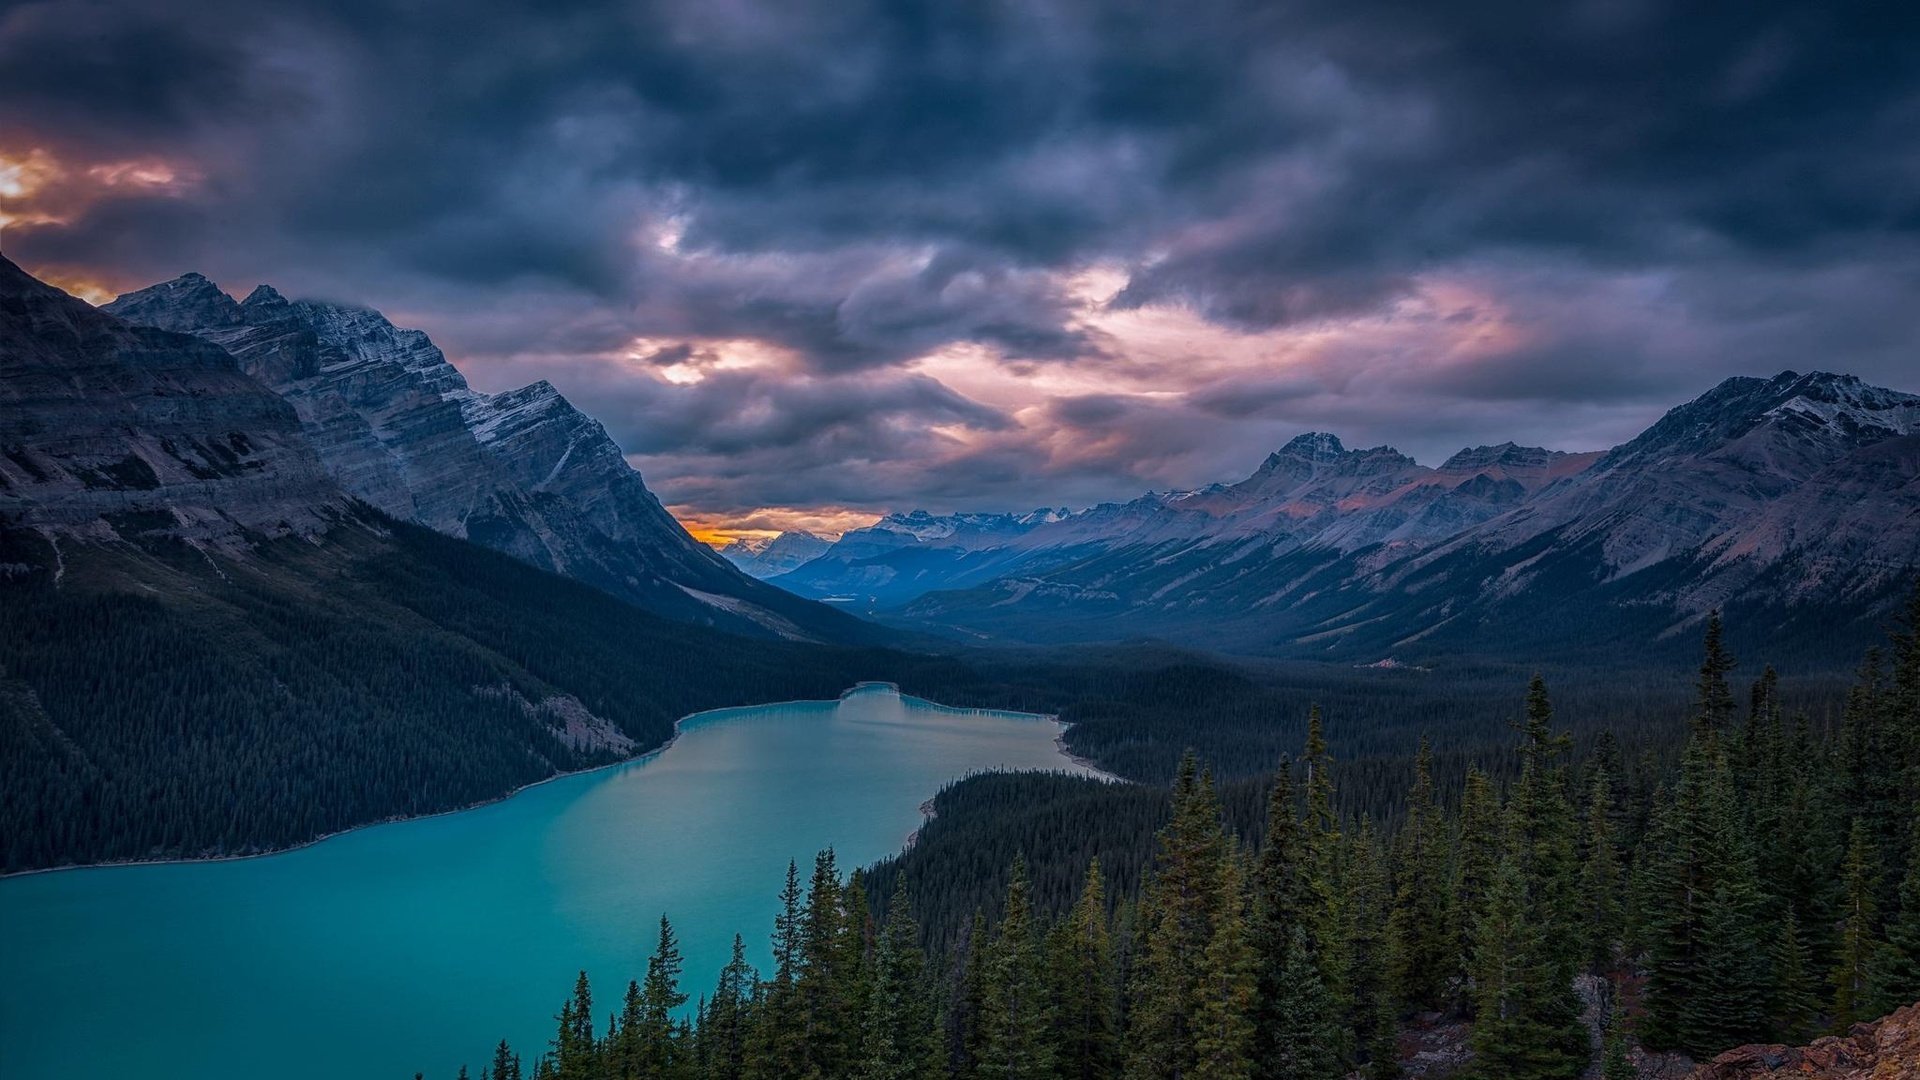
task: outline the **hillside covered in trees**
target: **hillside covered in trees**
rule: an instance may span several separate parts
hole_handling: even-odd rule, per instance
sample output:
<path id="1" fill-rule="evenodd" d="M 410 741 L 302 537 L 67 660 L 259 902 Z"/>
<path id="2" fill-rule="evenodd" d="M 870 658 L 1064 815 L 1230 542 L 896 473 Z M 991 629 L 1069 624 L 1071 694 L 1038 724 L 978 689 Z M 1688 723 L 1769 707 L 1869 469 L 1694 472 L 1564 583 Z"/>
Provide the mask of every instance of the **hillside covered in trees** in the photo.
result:
<path id="1" fill-rule="evenodd" d="M 948 789 L 926 834 L 904 857 L 844 878 L 828 850 L 806 877 L 790 866 L 773 935 L 774 970 L 752 971 L 742 952 L 695 1000 L 664 919 L 647 971 L 612 1009 L 597 1004 L 583 974 L 547 1048 L 496 1047 L 479 1074 L 491 1079 L 867 1077 L 882 1080 L 1130 1077 L 1320 1080 L 1356 1069 L 1373 1078 L 1400 1075 L 1399 1038 L 1413 1021 L 1453 1016 L 1471 1023 L 1471 1075 L 1496 1080 L 1571 1078 L 1596 1065 L 1609 1080 L 1637 1075 L 1628 1047 L 1704 1058 L 1744 1042 L 1801 1042 L 1920 999 L 1920 597 L 1885 654 L 1866 659 L 1835 727 L 1784 710 L 1778 678 L 1767 668 L 1737 699 L 1717 617 L 1709 625 L 1691 707 L 1676 715 L 1678 760 L 1629 762 L 1611 739 L 1575 753 L 1544 680 L 1532 679 L 1503 779 L 1471 765 L 1449 796 L 1423 743 L 1393 813 L 1343 811 L 1343 772 L 1314 713 L 1303 748 L 1266 783 L 1224 785 L 1189 755 L 1170 790 L 1056 777 L 983 776 Z M 1008 852 L 1000 895 L 980 901 L 981 862 Z"/>

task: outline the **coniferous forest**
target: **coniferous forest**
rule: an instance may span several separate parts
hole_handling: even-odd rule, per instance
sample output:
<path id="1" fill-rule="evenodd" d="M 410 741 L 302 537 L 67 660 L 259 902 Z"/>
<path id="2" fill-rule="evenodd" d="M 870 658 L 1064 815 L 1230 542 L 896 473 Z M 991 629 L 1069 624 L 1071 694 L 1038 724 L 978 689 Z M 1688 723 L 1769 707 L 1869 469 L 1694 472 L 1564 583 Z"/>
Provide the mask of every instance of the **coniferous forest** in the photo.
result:
<path id="1" fill-rule="evenodd" d="M 1533 677 L 1507 747 L 1511 768 L 1443 778 L 1424 739 L 1394 806 L 1353 809 L 1325 732 L 1337 719 L 1313 712 L 1300 750 L 1263 781 L 1223 781 L 1191 753 L 1181 760 L 1171 789 L 1035 774 L 975 776 L 943 792 L 927 829 L 902 857 L 848 875 L 827 850 L 807 869 L 789 865 L 772 934 L 772 970 L 753 970 L 737 938 L 734 961 L 718 974 L 684 972 L 666 918 L 645 973 L 608 1003 L 580 976 L 547 1047 L 496 1046 L 478 1070 L 487 1080 L 728 1080 L 824 1076 L 901 1080 L 1235 1078 L 1395 1077 L 1409 1033 L 1464 1021 L 1473 1075 L 1491 1080 L 1576 1078 L 1596 1062 L 1606 1078 L 1637 1076 L 1628 1050 L 1703 1058 L 1748 1041 L 1801 1042 L 1920 998 L 1920 593 L 1885 649 L 1865 657 L 1836 725 L 1784 708 L 1781 682 L 1770 667 L 1738 687 L 1718 616 L 1708 622 L 1690 707 L 1673 715 L 1678 753 L 1665 761 L 1602 736 L 1578 751 L 1557 720 L 1554 690 Z"/>

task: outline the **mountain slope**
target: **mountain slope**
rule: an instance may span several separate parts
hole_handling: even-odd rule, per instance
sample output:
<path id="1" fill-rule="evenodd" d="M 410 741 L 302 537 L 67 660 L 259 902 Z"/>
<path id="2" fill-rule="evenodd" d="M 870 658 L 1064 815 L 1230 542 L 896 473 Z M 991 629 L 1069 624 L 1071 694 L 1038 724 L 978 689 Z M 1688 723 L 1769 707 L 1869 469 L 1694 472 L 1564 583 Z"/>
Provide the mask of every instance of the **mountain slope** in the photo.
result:
<path id="1" fill-rule="evenodd" d="M 124 324 L 97 314 L 90 306 L 34 279 L 0 256 L 0 522 L 103 540 L 162 532 L 196 545 L 245 543 L 248 538 L 316 533 L 348 511 L 349 501 L 331 481 L 303 437 L 295 411 L 242 372 L 226 352 L 185 335 Z"/>
<path id="2" fill-rule="evenodd" d="M 1508 445 L 1470 449 L 1429 470 L 1387 448 L 1349 451 L 1329 434 L 1304 434 L 1273 455 L 1246 481 L 1078 513 L 1021 537 L 1024 555 L 1005 559 L 990 579 L 956 582 L 901 605 L 894 617 L 964 635 L 1059 641 L 1151 634 L 1236 649 L 1365 661 L 1525 648 L 1611 648 L 1627 634 L 1670 635 L 1716 606 L 1741 612 L 1742 631 L 1757 639 L 1781 634 L 1807 655 L 1848 663 L 1920 563 L 1920 485 L 1915 482 L 1920 397 L 1867 385 L 1848 375 L 1786 373 L 1771 379 L 1734 378 L 1668 414 L 1637 438 L 1603 454 L 1560 454 Z"/>
<path id="3" fill-rule="evenodd" d="M 546 381 L 492 396 L 474 391 L 424 334 L 395 326 L 373 310 L 309 301 L 289 301 L 267 285 L 237 303 L 202 275 L 190 274 L 120 297 L 104 309 L 131 322 L 192 333 L 231 351 L 244 368 L 290 402 L 327 470 L 347 492 L 391 515 L 504 552 L 530 564 L 582 580 L 657 613 L 742 634 L 832 640 L 872 640 L 875 632 L 852 618 L 754 581 L 692 537 L 665 511 L 601 425 L 576 409 Z"/>
<path id="4" fill-rule="evenodd" d="M 834 694 L 860 678 L 907 679 L 956 667 L 895 652 L 742 638 L 654 616 L 599 589 L 388 516 L 343 492 L 306 439 L 296 409 L 242 372 L 231 355 L 199 338 L 125 323 L 0 263 L 0 871 L 92 861 L 255 852 L 285 846 L 357 824 L 471 805 L 560 772 L 618 760 L 663 743 L 680 715 L 707 707 Z"/>

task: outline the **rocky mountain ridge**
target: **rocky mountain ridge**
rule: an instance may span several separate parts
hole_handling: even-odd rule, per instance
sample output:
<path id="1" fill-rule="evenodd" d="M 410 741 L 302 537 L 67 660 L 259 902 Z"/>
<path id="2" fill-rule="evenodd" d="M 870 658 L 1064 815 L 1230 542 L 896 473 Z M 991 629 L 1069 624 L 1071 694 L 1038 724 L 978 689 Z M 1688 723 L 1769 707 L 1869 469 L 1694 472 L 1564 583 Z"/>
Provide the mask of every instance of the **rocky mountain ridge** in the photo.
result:
<path id="1" fill-rule="evenodd" d="M 1867 637 L 1920 558 L 1920 397 L 1837 374 L 1785 372 L 1770 379 L 1735 378 L 1674 409 L 1634 439 L 1605 452 L 1564 453 L 1506 443 L 1465 449 L 1433 468 L 1386 447 L 1350 449 L 1329 432 L 1306 432 L 1272 453 L 1244 480 L 1091 507 L 960 553 L 935 536 L 876 552 L 840 546 L 779 583 L 811 594 L 865 590 L 876 613 L 976 639 L 1067 641 L 1145 635 L 1223 643 L 1234 649 L 1375 660 L 1451 648 L 1501 649 L 1494 639 L 1530 625 L 1529 643 L 1579 633 L 1674 634 L 1713 607 L 1743 607 L 1756 613 L 1755 628 L 1787 628 L 1812 644 Z M 1564 615 L 1571 604 L 1604 616 L 1585 629 Z"/>
<path id="2" fill-rule="evenodd" d="M 749 575 L 762 580 L 796 570 L 832 547 L 833 540 L 804 530 L 787 530 L 773 537 L 756 540 L 737 539 L 720 548 L 720 554 Z"/>
<path id="3" fill-rule="evenodd" d="M 37 533 L 58 548 L 61 539 L 141 542 L 165 534 L 197 547 L 240 548 L 259 539 L 321 534 L 354 514 L 353 501 L 333 481 L 304 437 L 295 410 L 244 373 L 227 352 L 188 335 L 129 325 L 37 280 L 0 256 L 0 524 Z"/>
<path id="4" fill-rule="evenodd" d="M 830 639 L 862 639 L 866 628 L 836 612 L 758 583 L 692 537 L 665 511 L 604 429 L 544 381 L 496 394 L 476 392 L 423 332 L 395 326 L 374 309 L 285 297 L 265 284 L 237 303 L 202 274 L 187 275 L 119 297 L 102 309 L 133 323 L 195 335 L 230 352 L 244 369 L 291 404 L 324 467 L 347 493 L 392 516 L 507 553 L 534 566 L 574 577 L 660 614 L 738 632 Z"/>

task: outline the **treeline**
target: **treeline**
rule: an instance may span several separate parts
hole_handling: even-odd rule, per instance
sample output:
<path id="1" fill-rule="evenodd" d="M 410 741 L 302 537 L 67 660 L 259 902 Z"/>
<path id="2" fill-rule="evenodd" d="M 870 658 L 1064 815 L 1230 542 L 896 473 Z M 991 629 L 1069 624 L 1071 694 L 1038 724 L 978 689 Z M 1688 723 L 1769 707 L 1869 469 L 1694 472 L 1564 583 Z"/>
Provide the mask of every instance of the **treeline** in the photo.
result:
<path id="1" fill-rule="evenodd" d="M 686 1016 L 677 953 L 665 922 L 647 975 L 602 1024 L 583 975 L 546 1050 L 524 1063 L 503 1042 L 481 1073 L 490 1080 L 751 1080 L 813 1076 L 908 1080 L 1151 1078 L 1321 1080 L 1358 1068 L 1372 1078 L 1398 1075 L 1397 1039 L 1409 1017 L 1440 1012 L 1472 1020 L 1473 1074 L 1491 1080 L 1572 1079 L 1600 1056 L 1607 1078 L 1634 1076 L 1627 1043 L 1703 1057 L 1746 1041 L 1802 1041 L 1920 997 L 1920 596 L 1887 657 L 1864 664 L 1838 731 L 1828 735 L 1781 708 L 1778 681 L 1769 669 L 1736 701 L 1717 617 L 1710 622 L 1679 761 L 1654 784 L 1625 785 L 1616 747 L 1575 755 L 1542 679 L 1532 680 L 1507 783 L 1470 767 L 1454 800 L 1442 798 L 1428 747 L 1421 745 L 1395 827 L 1338 812 L 1340 768 L 1313 713 L 1303 752 L 1273 777 L 1255 837 L 1234 824 L 1220 785 L 1188 756 L 1169 793 L 1122 786 L 1104 806 L 1124 820 L 1091 832 L 1082 849 L 1012 857 L 1000 902 L 930 949 L 916 913 L 953 884 L 899 869 L 843 880 L 829 851 L 817 860 L 807 890 L 790 866 L 773 935 L 774 970 L 761 975 L 736 958 Z M 1132 851 L 1127 832 L 1159 824 L 1137 892 L 1107 880 L 1105 853 Z M 1095 797 L 1084 782 L 1054 778 L 1061 801 Z M 988 810 L 1006 793 L 983 783 L 974 794 Z M 1085 857 L 1069 900 L 1061 870 Z"/>
<path id="2" fill-rule="evenodd" d="M 238 560 L 185 547 L 63 546 L 63 572 L 0 580 L 0 872 L 93 861 L 247 853 L 287 846 L 355 825 L 471 805 L 560 772 L 614 761 L 625 755 L 610 745 L 567 741 L 540 701 L 571 695 L 642 751 L 664 743 L 678 718 L 700 709 L 795 698 L 831 698 L 859 679 L 881 677 L 963 696 L 980 679 L 959 662 L 898 652 L 749 640 L 660 619 L 583 584 L 535 570 L 498 553 L 390 521 L 382 533 L 342 527 L 320 545 L 284 540 Z M 34 534 L 0 529 L 0 561 L 53 563 L 56 554 Z"/>

